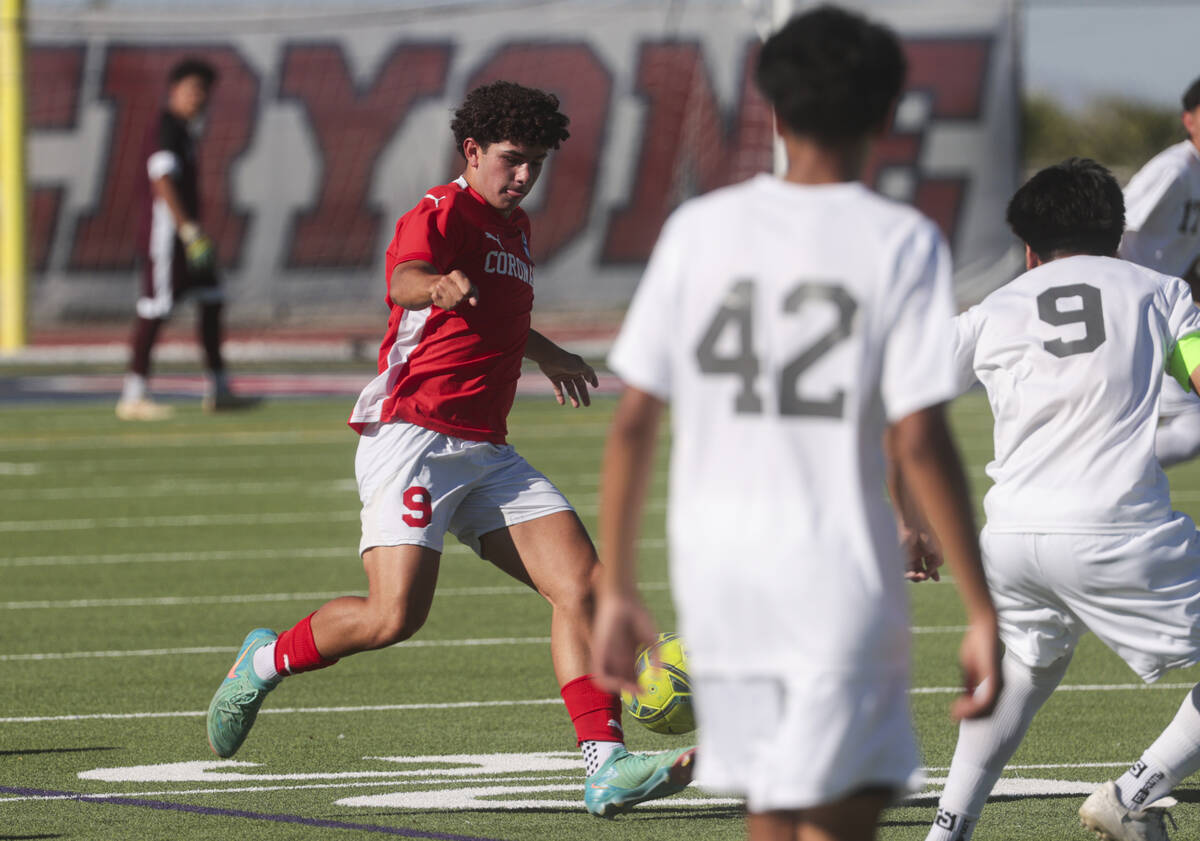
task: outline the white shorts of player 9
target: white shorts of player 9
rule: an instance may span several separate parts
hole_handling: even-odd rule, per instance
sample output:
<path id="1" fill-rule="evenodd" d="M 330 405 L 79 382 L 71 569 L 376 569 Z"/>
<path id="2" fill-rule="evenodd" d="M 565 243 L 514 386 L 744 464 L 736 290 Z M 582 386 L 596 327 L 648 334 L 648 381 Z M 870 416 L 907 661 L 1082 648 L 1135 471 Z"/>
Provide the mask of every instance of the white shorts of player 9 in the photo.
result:
<path id="1" fill-rule="evenodd" d="M 510 446 L 460 439 L 403 422 L 369 426 L 360 437 L 356 458 L 356 474 L 362 507 L 360 554 L 375 546 L 418 545 L 442 552 L 444 536 L 448 531 L 479 555 L 479 539 L 488 532 L 573 509 L 559 490 Z"/>
<path id="2" fill-rule="evenodd" d="M 803 809 L 831 803 L 869 788 L 891 789 L 897 798 L 920 788 L 922 781 L 918 751 L 908 704 L 909 679 L 904 670 L 875 674 L 815 670 L 810 674 L 774 677 L 692 675 L 699 736 L 697 784 L 704 789 L 744 797 L 750 812 Z"/>
<path id="3" fill-rule="evenodd" d="M 981 543 L 988 581 L 998 613 L 1001 639 L 1012 654 L 1031 668 L 1045 667 L 1071 653 L 1082 635 L 1090 630 L 1149 684 L 1169 670 L 1200 663 L 1200 539 L 1190 518 L 1178 515 L 1146 531 L 1108 534 L 1037 534 L 982 530 Z"/>

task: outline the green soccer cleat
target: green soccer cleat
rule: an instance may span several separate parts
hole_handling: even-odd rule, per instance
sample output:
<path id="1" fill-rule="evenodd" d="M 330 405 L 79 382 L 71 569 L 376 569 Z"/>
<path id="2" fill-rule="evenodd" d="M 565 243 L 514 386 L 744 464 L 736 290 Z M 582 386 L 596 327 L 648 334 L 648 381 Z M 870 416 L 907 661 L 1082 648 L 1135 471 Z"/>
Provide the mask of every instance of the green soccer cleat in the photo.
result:
<path id="1" fill-rule="evenodd" d="M 585 805 L 591 814 L 605 818 L 611 818 L 645 801 L 665 797 L 681 791 L 691 783 L 695 748 L 683 748 L 661 754 L 646 755 L 629 753 L 623 746 L 617 748 L 595 773 L 587 777 L 585 785 Z"/>
<path id="2" fill-rule="evenodd" d="M 247 635 L 236 660 L 214 695 L 207 714 L 207 733 L 210 746 L 217 755 L 223 758 L 231 757 L 238 750 L 252 727 L 265 696 L 277 685 L 278 681 L 263 681 L 253 672 L 253 652 L 277 639 L 277 634 L 269 629 L 257 628 Z"/>

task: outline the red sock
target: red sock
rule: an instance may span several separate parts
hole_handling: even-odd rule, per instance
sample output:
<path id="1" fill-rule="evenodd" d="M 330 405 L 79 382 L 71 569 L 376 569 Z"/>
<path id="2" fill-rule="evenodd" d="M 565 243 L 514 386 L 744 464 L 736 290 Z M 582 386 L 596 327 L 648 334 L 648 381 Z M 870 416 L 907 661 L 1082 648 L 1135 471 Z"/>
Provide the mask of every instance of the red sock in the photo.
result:
<path id="1" fill-rule="evenodd" d="M 587 741 L 608 741 L 623 742 L 623 732 L 620 725 L 622 705 L 619 695 L 602 691 L 594 682 L 592 675 L 585 675 L 566 683 L 560 691 L 577 733 L 577 744 Z"/>
<path id="2" fill-rule="evenodd" d="M 338 660 L 327 660 L 323 658 L 316 647 L 311 626 L 311 620 L 314 612 L 280 635 L 276 641 L 274 655 L 276 671 L 281 675 L 290 675 L 320 669 L 333 665 Z"/>

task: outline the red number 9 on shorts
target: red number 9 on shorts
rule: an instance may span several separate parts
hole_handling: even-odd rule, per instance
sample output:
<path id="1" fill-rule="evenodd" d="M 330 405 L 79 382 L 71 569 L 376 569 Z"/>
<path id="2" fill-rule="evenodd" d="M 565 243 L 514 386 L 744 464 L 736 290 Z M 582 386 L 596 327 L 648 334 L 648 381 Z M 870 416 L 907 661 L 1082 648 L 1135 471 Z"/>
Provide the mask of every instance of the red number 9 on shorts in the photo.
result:
<path id="1" fill-rule="evenodd" d="M 410 512 L 402 515 L 403 521 L 411 527 L 421 527 L 428 526 L 432 519 L 431 497 L 427 488 L 419 486 L 412 486 L 403 493 L 403 502 Z"/>

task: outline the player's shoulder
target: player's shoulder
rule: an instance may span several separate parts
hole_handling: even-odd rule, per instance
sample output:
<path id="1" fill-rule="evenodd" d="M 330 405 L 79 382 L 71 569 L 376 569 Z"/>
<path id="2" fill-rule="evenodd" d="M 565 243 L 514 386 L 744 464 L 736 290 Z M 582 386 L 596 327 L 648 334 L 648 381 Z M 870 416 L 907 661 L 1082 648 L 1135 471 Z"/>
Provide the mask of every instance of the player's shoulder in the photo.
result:
<path id="1" fill-rule="evenodd" d="M 1157 271 L 1117 257 L 1086 255 L 1076 255 L 1053 260 L 1028 271 L 995 291 L 985 299 L 985 303 L 1000 304 L 1015 297 L 1038 296 L 1048 289 L 1078 286 L 1089 286 L 1099 289 L 1107 300 L 1116 297 L 1125 300 L 1129 306 L 1137 299 L 1152 298 L 1163 300 L 1175 284 L 1184 282 Z"/>
<path id="2" fill-rule="evenodd" d="M 456 180 L 446 184 L 438 185 L 427 189 L 418 202 L 413 208 L 413 212 L 425 214 L 446 214 L 457 210 L 461 211 L 463 201 L 468 198 L 465 191 Z"/>
<path id="3" fill-rule="evenodd" d="M 1164 149 L 1153 157 L 1134 175 L 1129 184 L 1130 188 L 1139 182 L 1179 176 L 1194 168 L 1200 168 L 1200 155 L 1191 140 L 1183 140 Z"/>

